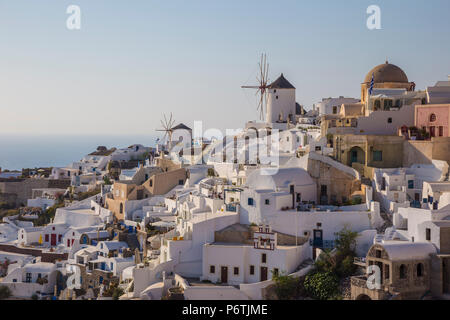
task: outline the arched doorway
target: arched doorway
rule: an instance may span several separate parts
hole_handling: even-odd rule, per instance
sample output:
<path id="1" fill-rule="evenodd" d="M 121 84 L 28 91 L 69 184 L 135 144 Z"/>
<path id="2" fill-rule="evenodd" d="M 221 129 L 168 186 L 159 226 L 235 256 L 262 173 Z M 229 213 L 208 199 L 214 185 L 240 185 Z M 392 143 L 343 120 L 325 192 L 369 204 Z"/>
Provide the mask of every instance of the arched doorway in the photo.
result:
<path id="1" fill-rule="evenodd" d="M 363 149 L 359 147 L 355 146 L 348 151 L 348 165 L 352 167 L 352 163 L 357 162 L 355 163 L 365 164 L 365 153 Z"/>
<path id="2" fill-rule="evenodd" d="M 368 295 L 364 294 L 360 294 L 356 299 L 357 300 L 372 300 Z"/>

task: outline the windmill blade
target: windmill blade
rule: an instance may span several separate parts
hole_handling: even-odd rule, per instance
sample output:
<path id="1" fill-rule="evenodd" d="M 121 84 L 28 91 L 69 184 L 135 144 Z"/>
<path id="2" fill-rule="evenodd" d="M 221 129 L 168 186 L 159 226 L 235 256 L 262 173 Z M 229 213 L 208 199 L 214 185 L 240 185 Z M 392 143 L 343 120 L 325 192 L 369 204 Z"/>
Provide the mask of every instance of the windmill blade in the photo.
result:
<path id="1" fill-rule="evenodd" d="M 173 128 L 172 127 L 172 124 L 171 126 L 172 122 L 172 112 L 170 113 L 169 126 L 170 124 L 169 129 Z"/>

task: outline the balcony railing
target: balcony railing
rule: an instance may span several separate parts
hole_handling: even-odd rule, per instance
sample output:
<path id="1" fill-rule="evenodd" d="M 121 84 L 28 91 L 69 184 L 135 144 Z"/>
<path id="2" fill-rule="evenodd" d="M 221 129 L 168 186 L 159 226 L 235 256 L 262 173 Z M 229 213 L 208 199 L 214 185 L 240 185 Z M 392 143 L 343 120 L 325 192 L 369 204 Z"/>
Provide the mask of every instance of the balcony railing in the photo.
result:
<path id="1" fill-rule="evenodd" d="M 354 264 L 365 267 L 366 265 L 366 258 L 364 257 L 354 257 Z"/>

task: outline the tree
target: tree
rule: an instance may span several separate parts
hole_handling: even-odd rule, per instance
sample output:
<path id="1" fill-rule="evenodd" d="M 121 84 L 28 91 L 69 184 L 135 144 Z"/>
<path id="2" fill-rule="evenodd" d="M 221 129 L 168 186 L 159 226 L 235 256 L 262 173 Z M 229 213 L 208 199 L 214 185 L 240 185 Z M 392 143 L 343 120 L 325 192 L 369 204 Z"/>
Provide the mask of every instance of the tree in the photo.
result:
<path id="1" fill-rule="evenodd" d="M 3 285 L 1 286 L 0 287 L 0 300 L 3 300 L 9 298 L 12 294 L 11 289 L 10 291 L 9 287 Z"/>
<path id="2" fill-rule="evenodd" d="M 356 269 L 356 267 L 353 262 L 354 258 L 356 255 L 356 239 L 359 234 L 346 227 L 336 234 L 336 238 L 335 242 L 336 248 L 336 264 L 335 273 L 340 277 L 346 277 L 354 273 Z"/>
<path id="3" fill-rule="evenodd" d="M 339 255 L 348 256 L 354 256 L 356 255 L 355 251 L 356 247 L 356 239 L 358 235 L 358 233 L 353 231 L 347 227 L 344 227 L 343 229 L 335 234 L 336 235 L 335 246 L 337 250 Z"/>
<path id="4" fill-rule="evenodd" d="M 112 185 L 112 183 L 109 177 L 105 175 L 103 178 L 105 185 Z"/>

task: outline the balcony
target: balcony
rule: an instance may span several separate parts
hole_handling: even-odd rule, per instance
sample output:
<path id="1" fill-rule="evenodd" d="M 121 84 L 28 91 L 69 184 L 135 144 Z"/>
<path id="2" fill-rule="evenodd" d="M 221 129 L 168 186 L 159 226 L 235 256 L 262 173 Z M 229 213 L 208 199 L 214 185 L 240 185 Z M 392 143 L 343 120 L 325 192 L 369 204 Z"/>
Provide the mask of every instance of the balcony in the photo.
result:
<path id="1" fill-rule="evenodd" d="M 355 257 L 354 260 L 354 264 L 362 267 L 366 267 L 366 258 L 364 257 Z"/>

